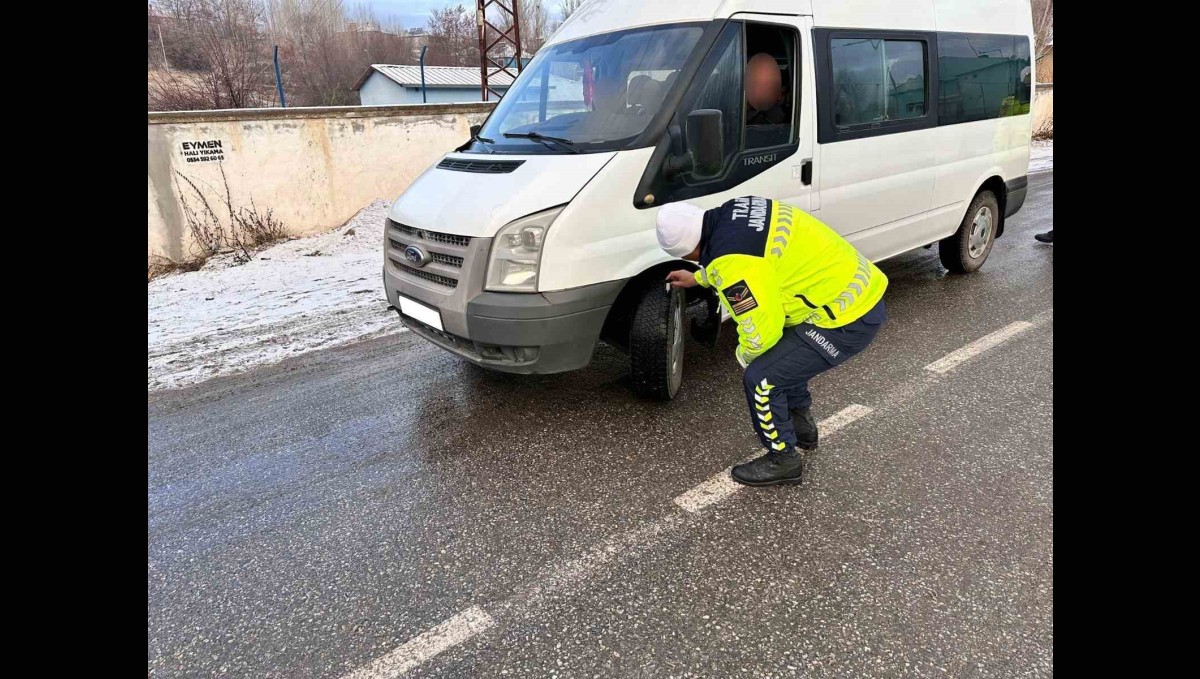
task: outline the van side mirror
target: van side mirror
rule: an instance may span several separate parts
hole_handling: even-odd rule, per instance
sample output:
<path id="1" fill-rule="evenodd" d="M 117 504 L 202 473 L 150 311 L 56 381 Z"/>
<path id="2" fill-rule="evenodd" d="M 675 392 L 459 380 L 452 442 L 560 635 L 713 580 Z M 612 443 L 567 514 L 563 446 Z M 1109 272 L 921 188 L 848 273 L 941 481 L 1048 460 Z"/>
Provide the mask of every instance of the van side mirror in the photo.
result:
<path id="1" fill-rule="evenodd" d="M 474 124 L 469 127 L 470 134 L 472 139 L 476 138 L 481 130 L 482 126 L 481 124 Z"/>
<path id="2" fill-rule="evenodd" d="M 687 153 L 680 156 L 670 156 L 667 160 L 664 170 L 668 177 L 688 171 L 698 178 L 704 179 L 716 176 L 720 171 L 723 164 L 724 156 L 722 127 L 723 115 L 721 111 L 716 109 L 699 109 L 691 112 L 687 117 L 685 134 Z"/>
<path id="3" fill-rule="evenodd" d="M 688 114 L 685 132 L 688 150 L 692 157 L 693 164 L 692 173 L 698 177 L 709 178 L 718 174 L 723 164 L 724 156 L 722 127 L 723 115 L 721 111 L 716 109 L 699 109 Z"/>

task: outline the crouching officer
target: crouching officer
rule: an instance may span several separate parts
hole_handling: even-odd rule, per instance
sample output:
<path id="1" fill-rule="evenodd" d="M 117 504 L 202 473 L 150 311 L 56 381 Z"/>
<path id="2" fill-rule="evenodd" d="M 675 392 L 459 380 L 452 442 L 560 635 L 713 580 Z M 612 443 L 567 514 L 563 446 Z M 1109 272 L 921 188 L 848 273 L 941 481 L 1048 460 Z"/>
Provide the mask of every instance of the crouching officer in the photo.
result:
<path id="1" fill-rule="evenodd" d="M 687 288 L 698 285 L 714 288 L 737 323 L 739 339 L 735 357 L 745 370 L 743 380 L 753 426 L 767 454 L 732 469 L 733 480 L 745 485 L 799 484 L 803 469 L 803 455 L 798 449 L 815 450 L 819 435 L 810 408 L 808 380 L 861 352 L 874 338 L 886 318 L 883 296 L 888 280 L 883 273 L 837 233 L 800 209 L 762 197 L 741 197 L 708 211 L 686 202 L 665 204 L 656 216 L 659 246 L 668 254 L 701 264 L 699 271 L 676 270 L 666 278 L 674 287 Z"/>

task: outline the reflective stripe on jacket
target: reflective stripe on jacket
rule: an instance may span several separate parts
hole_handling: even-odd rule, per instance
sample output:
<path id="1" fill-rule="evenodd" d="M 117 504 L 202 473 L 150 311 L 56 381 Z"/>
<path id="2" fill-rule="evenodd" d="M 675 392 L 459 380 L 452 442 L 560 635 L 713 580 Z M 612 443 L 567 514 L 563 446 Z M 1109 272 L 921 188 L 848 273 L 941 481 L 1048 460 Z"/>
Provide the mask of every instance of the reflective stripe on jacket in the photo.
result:
<path id="1" fill-rule="evenodd" d="M 781 338 L 784 328 L 806 323 L 825 328 L 837 328 L 857 320 L 881 299 L 888 284 L 887 277 L 840 235 L 804 211 L 777 201 L 756 197 L 735 198 L 706 213 L 700 263 L 702 268 L 694 274 L 701 285 L 718 289 L 722 302 L 737 321 L 739 334 L 738 361 L 745 365 L 770 349 Z"/>

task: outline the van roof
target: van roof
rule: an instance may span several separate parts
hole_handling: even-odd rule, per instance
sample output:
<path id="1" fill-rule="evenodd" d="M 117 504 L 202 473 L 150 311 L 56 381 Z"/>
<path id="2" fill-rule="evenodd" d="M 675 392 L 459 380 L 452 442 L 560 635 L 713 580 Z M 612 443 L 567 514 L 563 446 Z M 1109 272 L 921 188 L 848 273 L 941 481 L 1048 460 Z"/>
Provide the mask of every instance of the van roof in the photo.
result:
<path id="1" fill-rule="evenodd" d="M 929 31 L 1032 34 L 1032 19 L 1028 0 L 923 0 L 917 3 L 905 3 L 892 0 L 858 0 L 854 3 L 843 0 L 590 0 L 571 15 L 545 44 L 551 45 L 593 35 L 651 25 L 690 22 L 705 22 L 743 12 L 766 14 L 813 16 L 815 25 L 846 28 L 861 27 Z"/>
<path id="2" fill-rule="evenodd" d="M 712 20 L 725 0 L 698 0 L 659 2 L 648 0 L 591 0 L 573 13 L 547 42 L 546 46 L 593 35 L 649 25 Z"/>

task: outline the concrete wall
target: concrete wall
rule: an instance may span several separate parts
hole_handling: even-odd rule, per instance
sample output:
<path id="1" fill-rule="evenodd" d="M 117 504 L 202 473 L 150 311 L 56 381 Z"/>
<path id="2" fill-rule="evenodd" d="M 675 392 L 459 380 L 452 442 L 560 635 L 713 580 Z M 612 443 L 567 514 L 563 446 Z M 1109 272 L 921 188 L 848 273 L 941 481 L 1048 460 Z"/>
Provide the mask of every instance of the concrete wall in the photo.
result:
<path id="1" fill-rule="evenodd" d="M 365 106 L 418 104 L 423 103 L 420 88 L 401 85 L 382 74 L 375 72 L 367 78 L 359 90 L 360 102 Z M 479 87 L 426 87 L 426 103 L 472 103 L 481 101 Z M 488 101 L 498 101 L 499 99 L 495 94 L 489 91 Z M 496 88 L 502 93 L 508 88 Z"/>
<path id="2" fill-rule="evenodd" d="M 1051 45 L 1039 60 L 1038 58 L 1036 66 L 1037 80 L 1042 83 L 1053 83 L 1053 48 Z"/>
<path id="3" fill-rule="evenodd" d="M 438 104 L 380 107 L 329 107 L 148 113 L 148 254 L 179 260 L 188 257 L 192 249 L 179 193 L 195 204 L 194 194 L 178 175 L 182 174 L 199 186 L 214 209 L 224 205 L 223 168 L 235 208 L 253 203 L 261 210 L 269 208 L 291 234 L 304 235 L 339 226 L 373 199 L 393 199 L 440 156 L 467 141 L 471 124 L 481 123 L 495 104 L 479 102 L 471 104 Z"/>
<path id="4" fill-rule="evenodd" d="M 1053 83 L 1037 83 L 1034 101 L 1031 111 L 1032 117 L 1032 128 L 1034 135 L 1053 133 Z"/>

